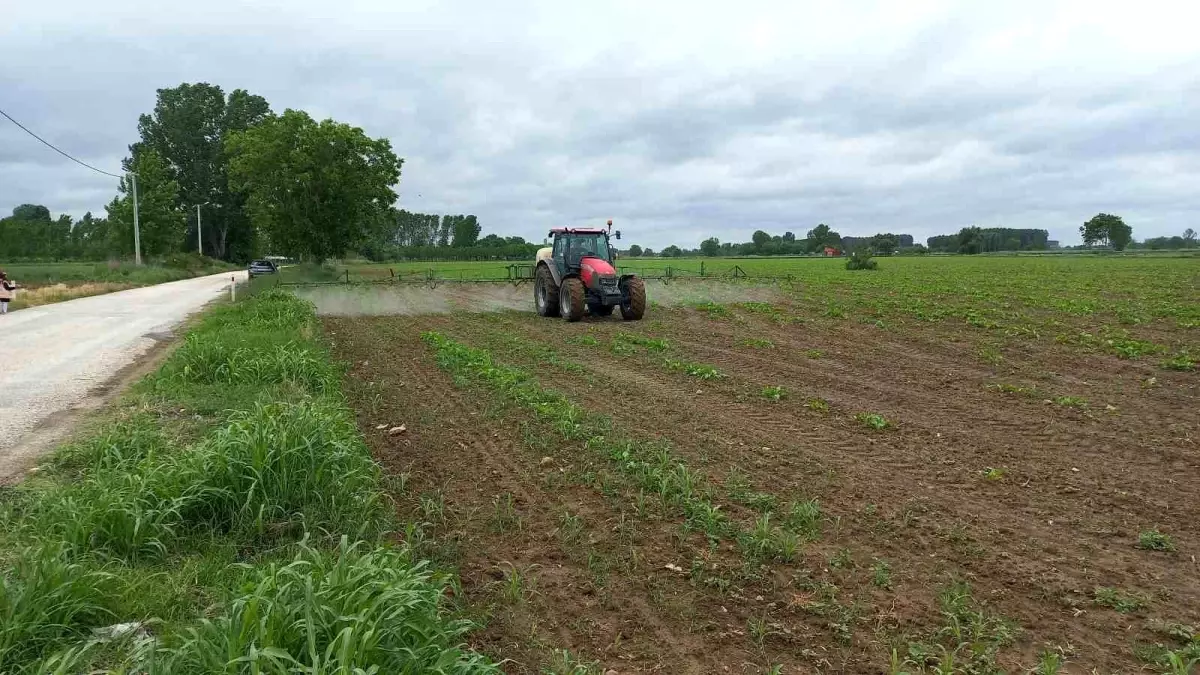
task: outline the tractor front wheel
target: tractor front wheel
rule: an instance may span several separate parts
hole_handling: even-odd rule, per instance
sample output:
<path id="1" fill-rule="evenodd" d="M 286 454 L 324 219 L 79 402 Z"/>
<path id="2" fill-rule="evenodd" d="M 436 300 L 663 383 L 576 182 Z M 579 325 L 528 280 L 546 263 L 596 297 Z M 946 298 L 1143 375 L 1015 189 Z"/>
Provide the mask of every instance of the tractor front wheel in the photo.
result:
<path id="1" fill-rule="evenodd" d="M 546 266 L 540 265 L 536 271 L 534 289 L 536 310 L 539 315 L 545 317 L 555 317 L 559 315 L 559 287 L 554 283 L 552 275 Z"/>
<path id="2" fill-rule="evenodd" d="M 584 286 L 579 278 L 572 277 L 565 279 L 558 290 L 559 302 L 559 314 L 569 322 L 577 322 L 584 316 L 585 300 Z"/>
<path id="3" fill-rule="evenodd" d="M 644 281 L 636 276 L 627 280 L 622 296 L 621 309 L 621 315 L 624 320 L 635 321 L 643 318 L 646 305 L 646 294 Z"/>

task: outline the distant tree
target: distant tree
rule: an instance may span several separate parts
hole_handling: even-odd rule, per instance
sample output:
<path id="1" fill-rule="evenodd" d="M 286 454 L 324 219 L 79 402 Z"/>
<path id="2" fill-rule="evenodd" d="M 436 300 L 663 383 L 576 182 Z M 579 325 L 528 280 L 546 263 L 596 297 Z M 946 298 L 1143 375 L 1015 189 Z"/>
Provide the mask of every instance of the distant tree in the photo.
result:
<path id="1" fill-rule="evenodd" d="M 135 156 L 124 161 L 125 170 L 137 174 L 139 227 L 142 256 L 147 257 L 162 256 L 179 251 L 185 240 L 187 229 L 187 213 L 180 207 L 179 188 L 166 161 L 153 149 L 135 147 Z M 118 189 L 122 196 L 116 197 L 107 207 L 109 226 L 109 251 L 122 255 L 131 255 L 135 252 L 131 177 L 121 178 Z"/>
<path id="2" fill-rule="evenodd" d="M 899 240 L 896 235 L 888 233 L 889 234 L 876 234 L 870 241 L 870 249 L 878 255 L 890 255 L 899 248 Z"/>
<path id="3" fill-rule="evenodd" d="M 1101 212 L 1085 223 L 1079 228 L 1084 245 L 1091 246 L 1097 244 L 1104 246 L 1112 245 L 1115 250 L 1122 250 L 1128 245 L 1132 238 L 1132 229 L 1118 216 Z"/>
<path id="4" fill-rule="evenodd" d="M 795 242 L 796 238 L 794 232 L 787 231 L 782 235 L 781 240 L 782 242 L 790 244 Z"/>
<path id="5" fill-rule="evenodd" d="M 270 115 L 270 106 L 264 98 L 240 89 L 225 94 L 221 87 L 203 82 L 158 90 L 154 111 L 139 117 L 138 127 L 140 140 L 130 148 L 135 155 L 142 148 L 155 151 L 166 164 L 169 177 L 178 184 L 177 208 L 189 214 L 190 244 L 195 242 L 194 214 L 196 205 L 205 203 L 203 229 L 205 252 L 218 258 L 246 260 L 255 254 L 255 232 L 245 208 L 245 196 L 230 189 L 228 173 L 229 162 L 226 141 L 230 134 L 243 131 L 261 122 Z"/>
<path id="6" fill-rule="evenodd" d="M 656 254 L 655 253 L 652 249 L 648 248 L 644 248 L 646 249 L 643 249 L 642 257 L 652 257 Z"/>
<path id="7" fill-rule="evenodd" d="M 700 250 L 703 255 L 709 257 L 714 257 L 720 254 L 720 241 L 715 237 L 711 237 L 700 243 Z"/>
<path id="8" fill-rule="evenodd" d="M 453 228 L 453 217 L 447 214 L 442 216 L 440 225 L 437 230 L 437 245 L 445 247 L 450 245 L 451 235 Z"/>
<path id="9" fill-rule="evenodd" d="M 663 249 L 661 253 L 661 257 L 682 257 L 682 250 L 678 246 L 674 245 L 670 245 Z"/>
<path id="10" fill-rule="evenodd" d="M 51 214 L 48 208 L 42 205 L 23 204 L 14 208 L 11 217 L 15 219 L 29 222 L 36 221 L 51 222 Z"/>
<path id="11" fill-rule="evenodd" d="M 1196 245 L 1197 237 L 1197 233 L 1191 228 L 1186 228 L 1182 237 L 1185 243 L 1185 248 L 1191 248 Z"/>
<path id="12" fill-rule="evenodd" d="M 1110 244 L 1115 250 L 1120 251 L 1126 249 L 1132 240 L 1132 228 L 1121 219 L 1118 216 L 1115 220 L 1110 222 L 1108 228 L 1108 239 Z"/>
<path id="13" fill-rule="evenodd" d="M 758 229 L 752 236 L 752 242 L 757 249 L 762 250 L 771 240 L 771 236 L 764 231 Z"/>
<path id="14" fill-rule="evenodd" d="M 811 230 L 807 232 L 805 247 L 808 252 L 821 252 L 825 247 L 840 248 L 842 243 L 842 238 L 839 233 L 832 231 L 828 225 L 822 223 Z"/>
<path id="15" fill-rule="evenodd" d="M 304 111 L 287 110 L 280 116 L 270 118 L 244 132 L 234 133 L 229 140 L 231 155 L 230 176 L 233 187 L 247 195 L 250 213 L 257 226 L 266 233 L 280 254 L 311 257 L 318 262 L 347 252 L 363 241 L 379 218 L 385 217 L 397 196 L 392 188 L 400 178 L 402 160 L 395 156 L 387 139 L 371 139 L 359 128 L 330 120 L 316 122 Z"/>
<path id="16" fill-rule="evenodd" d="M 643 250 L 641 246 L 634 244 L 629 247 L 628 252 L 629 257 L 641 257 L 643 254 Z"/>
<path id="17" fill-rule="evenodd" d="M 979 254 L 983 249 L 983 239 L 981 228 L 974 226 L 962 228 L 958 234 L 956 244 L 959 253 L 968 254 Z"/>
<path id="18" fill-rule="evenodd" d="M 452 246 L 458 248 L 470 247 L 476 245 L 481 229 L 476 216 L 472 215 L 464 216 L 460 215 L 455 217 L 451 220 L 452 234 L 453 235 Z"/>

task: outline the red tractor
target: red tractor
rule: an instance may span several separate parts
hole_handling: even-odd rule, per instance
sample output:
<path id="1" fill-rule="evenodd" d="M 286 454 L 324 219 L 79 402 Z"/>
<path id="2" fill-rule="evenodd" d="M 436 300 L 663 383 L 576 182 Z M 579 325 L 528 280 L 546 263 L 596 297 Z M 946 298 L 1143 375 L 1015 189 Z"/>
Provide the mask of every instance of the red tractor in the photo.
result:
<path id="1" fill-rule="evenodd" d="M 618 275 L 615 265 L 616 253 L 610 246 L 611 219 L 608 223 L 609 230 L 594 228 L 557 228 L 550 231 L 552 246 L 540 249 L 536 254 L 534 293 L 538 315 L 549 317 L 560 316 L 572 322 L 581 320 L 586 310 L 595 316 L 610 316 L 617 306 L 624 320 L 640 320 L 645 313 L 646 295 L 644 281 L 633 274 Z M 620 240 L 620 231 L 614 234 Z"/>

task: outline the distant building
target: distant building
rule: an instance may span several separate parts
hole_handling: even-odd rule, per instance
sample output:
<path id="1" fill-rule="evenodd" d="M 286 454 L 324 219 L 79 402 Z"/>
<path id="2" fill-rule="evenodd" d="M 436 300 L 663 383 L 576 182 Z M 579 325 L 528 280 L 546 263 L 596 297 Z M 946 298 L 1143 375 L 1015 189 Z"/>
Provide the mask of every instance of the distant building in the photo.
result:
<path id="1" fill-rule="evenodd" d="M 1061 248 L 1059 241 L 1055 240 L 1047 240 L 1046 245 L 1047 249 L 1057 249 Z"/>
<path id="2" fill-rule="evenodd" d="M 839 256 L 840 252 L 838 248 L 827 246 L 824 249 L 824 256 Z"/>

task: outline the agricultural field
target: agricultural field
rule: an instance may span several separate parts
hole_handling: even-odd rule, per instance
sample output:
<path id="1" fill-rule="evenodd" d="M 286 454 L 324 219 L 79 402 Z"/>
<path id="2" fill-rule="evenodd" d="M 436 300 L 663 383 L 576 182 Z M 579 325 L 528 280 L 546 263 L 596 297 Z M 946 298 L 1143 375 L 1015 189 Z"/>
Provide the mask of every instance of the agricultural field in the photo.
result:
<path id="1" fill-rule="evenodd" d="M 55 263 L 0 263 L 0 269 L 21 286 L 12 302 L 11 309 L 16 310 L 68 300 L 144 286 L 149 286 L 234 269 L 233 265 L 206 258 L 180 256 L 180 263 L 171 268 L 164 265 L 135 265 L 131 263 L 99 263 L 77 262 Z"/>
<path id="2" fill-rule="evenodd" d="M 137 266 L 131 263 L 64 262 L 46 263 L 0 263 L 0 269 L 21 286 L 11 306 L 13 310 L 59 302 L 76 298 L 103 294 L 143 286 L 153 285 L 233 269 L 230 265 L 216 261 L 181 256 L 187 264 L 170 267 L 158 265 Z"/>
<path id="3" fill-rule="evenodd" d="M 590 318 L 575 324 L 535 316 L 529 285 L 511 288 L 514 311 L 471 312 L 472 284 L 432 290 L 453 296 L 429 313 L 341 312 L 325 297 L 323 328 L 334 357 L 348 364 L 344 389 L 404 530 L 398 535 L 418 556 L 457 574 L 454 603 L 477 627 L 466 642 L 514 673 L 803 673 L 1194 672 L 1200 653 L 1199 481 L 1200 438 L 1200 267 L 1190 258 L 883 258 L 877 271 L 848 272 L 840 260 L 760 261 L 788 266 L 791 284 L 680 282 L 650 285 L 651 309 L 642 323 Z"/>

